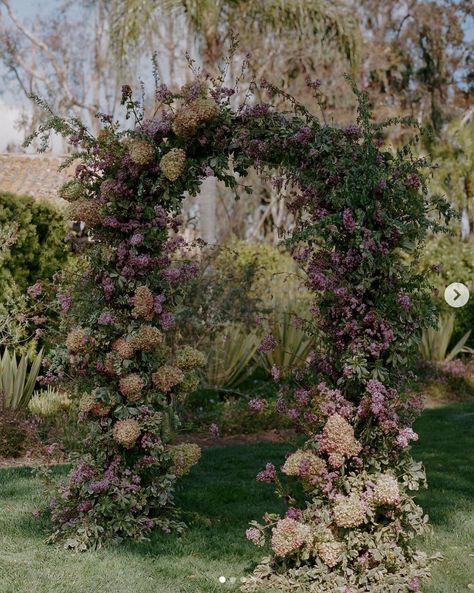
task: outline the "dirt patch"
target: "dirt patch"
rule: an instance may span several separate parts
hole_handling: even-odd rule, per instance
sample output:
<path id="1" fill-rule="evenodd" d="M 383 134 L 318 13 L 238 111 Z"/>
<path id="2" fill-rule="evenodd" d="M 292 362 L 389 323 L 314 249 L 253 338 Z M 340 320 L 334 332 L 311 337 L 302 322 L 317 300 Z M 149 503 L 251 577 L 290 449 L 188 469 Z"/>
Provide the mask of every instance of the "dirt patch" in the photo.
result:
<path id="1" fill-rule="evenodd" d="M 240 444 L 248 444 L 260 442 L 265 442 L 278 443 L 285 442 L 297 436 L 297 432 L 292 429 L 274 429 L 272 430 L 248 434 L 243 434 L 229 435 L 216 438 L 209 436 L 194 434 L 187 434 L 179 435 L 175 442 L 181 443 L 185 442 L 190 443 L 194 443 L 204 448 L 216 446 L 220 446 Z"/>

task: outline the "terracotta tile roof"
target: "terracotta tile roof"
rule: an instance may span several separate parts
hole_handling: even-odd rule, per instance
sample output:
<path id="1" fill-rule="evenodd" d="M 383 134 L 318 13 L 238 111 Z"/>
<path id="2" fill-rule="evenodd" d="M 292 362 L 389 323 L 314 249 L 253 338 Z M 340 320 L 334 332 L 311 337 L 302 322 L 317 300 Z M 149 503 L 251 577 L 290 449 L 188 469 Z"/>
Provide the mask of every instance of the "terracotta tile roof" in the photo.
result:
<path id="1" fill-rule="evenodd" d="M 59 202 L 64 202 L 57 196 L 58 188 L 73 174 L 74 164 L 66 170 L 61 172 L 57 170 L 64 159 L 62 156 L 14 154 L 0 154 L 0 191 L 8 192 L 20 195 L 27 195 L 37 198 L 53 199 Z"/>

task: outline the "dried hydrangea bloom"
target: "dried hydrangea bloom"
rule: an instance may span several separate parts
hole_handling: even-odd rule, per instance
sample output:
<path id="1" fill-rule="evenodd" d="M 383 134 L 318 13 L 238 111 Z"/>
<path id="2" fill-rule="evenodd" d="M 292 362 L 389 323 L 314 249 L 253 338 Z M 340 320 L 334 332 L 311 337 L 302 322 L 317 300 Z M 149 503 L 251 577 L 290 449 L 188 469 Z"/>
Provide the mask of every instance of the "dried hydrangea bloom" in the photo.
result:
<path id="1" fill-rule="evenodd" d="M 193 110 L 196 115 L 198 119 L 199 123 L 209 123 L 214 120 L 219 114 L 219 107 L 213 99 L 209 98 L 199 98 L 191 103 L 189 107 Z"/>
<path id="2" fill-rule="evenodd" d="M 152 351 L 163 342 L 163 335 L 159 329 L 155 327 L 147 325 L 143 325 L 138 330 L 135 336 L 131 339 L 130 343 L 134 349 L 141 351 L 148 352 Z"/>
<path id="3" fill-rule="evenodd" d="M 130 157 L 134 163 L 141 166 L 145 166 L 150 164 L 154 161 L 156 153 L 155 149 L 151 143 L 145 140 L 135 139 L 128 142 L 127 143 L 128 150 Z"/>
<path id="4" fill-rule="evenodd" d="M 118 194 L 117 193 L 117 184 L 116 180 L 112 179 L 105 179 L 100 186 L 100 193 L 102 197 L 108 200 L 112 200 L 116 198 Z"/>
<path id="5" fill-rule="evenodd" d="M 326 542 L 318 544 L 317 548 L 317 552 L 322 561 L 330 568 L 332 568 L 338 564 L 343 558 L 344 553 L 345 549 L 343 544 L 339 542 L 333 541 L 335 542 Z"/>
<path id="6" fill-rule="evenodd" d="M 177 366 L 184 370 L 190 370 L 202 367 L 206 364 L 206 358 L 204 354 L 198 350 L 192 347 L 188 346 L 184 346 L 177 354 L 176 361 Z"/>
<path id="7" fill-rule="evenodd" d="M 344 457 L 350 457 L 358 455 L 362 448 L 360 443 L 355 439 L 353 427 L 341 416 L 336 413 L 329 417 L 323 429 L 322 437 L 320 443 L 321 449 L 329 455 L 329 462 L 332 467 L 340 467 L 344 461 Z"/>
<path id="8" fill-rule="evenodd" d="M 85 192 L 85 188 L 82 183 L 75 179 L 73 179 L 64 184 L 59 190 L 59 197 L 67 201 L 72 202 L 80 199 L 84 196 Z"/>
<path id="9" fill-rule="evenodd" d="M 133 317 L 138 318 L 140 317 L 150 321 L 153 317 L 154 311 L 154 297 L 152 291 L 146 286 L 139 286 L 136 290 L 132 300 L 133 305 L 132 314 Z"/>
<path id="10" fill-rule="evenodd" d="M 186 105 L 178 110 L 173 121 L 172 128 L 175 134 L 179 137 L 191 137 L 195 135 L 197 131 L 200 122 L 196 113 Z"/>
<path id="11" fill-rule="evenodd" d="M 138 374 L 134 373 L 121 378 L 119 382 L 119 388 L 121 393 L 130 401 L 137 401 L 141 398 L 141 394 L 145 384 L 142 378 Z"/>
<path id="12" fill-rule="evenodd" d="M 68 205 L 65 212 L 65 217 L 70 220 L 84 222 L 87 226 L 92 228 L 98 226 L 102 221 L 101 209 L 97 202 L 90 200 L 79 199 L 69 204 Z"/>
<path id="13" fill-rule="evenodd" d="M 184 378 L 184 372 L 179 368 L 174 366 L 168 365 L 163 365 L 158 371 L 152 374 L 152 383 L 156 386 L 158 390 L 164 393 L 168 393 L 172 388 L 182 382 Z"/>
<path id="14" fill-rule="evenodd" d="M 272 541 L 271 539 L 272 548 L 276 555 L 282 557 L 292 553 L 299 549 L 305 545 L 311 545 L 312 541 L 312 530 L 309 526 L 290 518 L 285 518 L 278 521 L 272 532 Z"/>
<path id="15" fill-rule="evenodd" d="M 131 359 L 135 352 L 133 344 L 125 338 L 121 337 L 114 341 L 112 348 L 117 352 L 118 356 L 122 359 Z"/>
<path id="16" fill-rule="evenodd" d="M 113 353 L 107 353 L 105 356 L 103 369 L 106 374 L 112 377 L 114 377 L 117 375 L 117 371 L 115 367 L 116 359 Z"/>
<path id="17" fill-rule="evenodd" d="M 200 382 L 199 376 L 194 372 L 189 372 L 184 374 L 184 378 L 180 385 L 180 391 L 186 394 L 194 392 L 199 386 Z"/>
<path id="18" fill-rule="evenodd" d="M 91 343 L 91 338 L 86 330 L 79 328 L 75 328 L 68 333 L 66 340 L 66 346 L 68 351 L 72 354 L 77 354 L 86 352 Z"/>
<path id="19" fill-rule="evenodd" d="M 375 503 L 373 504 L 384 506 L 384 505 L 391 506 L 397 504 L 400 498 L 400 489 L 397 481 L 391 474 L 381 474 L 375 482 L 371 499 Z"/>
<path id="20" fill-rule="evenodd" d="M 208 89 L 204 81 L 198 79 L 188 82 L 181 86 L 179 93 L 185 100 L 189 102 L 194 100 L 197 98 L 206 98 L 208 95 Z"/>
<path id="21" fill-rule="evenodd" d="M 106 406 L 104 403 L 97 399 L 91 394 L 84 394 L 79 401 L 79 411 L 85 414 L 89 413 L 101 417 L 106 416 L 110 410 L 110 406 Z"/>
<path id="22" fill-rule="evenodd" d="M 309 450 L 298 450 L 292 454 L 289 455 L 281 469 L 284 474 L 291 476 L 298 476 L 312 483 L 314 483 L 324 470 L 326 466 L 324 461 Z"/>
<path id="23" fill-rule="evenodd" d="M 201 450 L 198 445 L 191 443 L 184 443 L 168 449 L 173 463 L 174 472 L 177 477 L 181 477 L 189 472 L 193 466 L 199 462 L 201 455 Z"/>
<path id="24" fill-rule="evenodd" d="M 133 419 L 126 419 L 117 422 L 113 429 L 113 436 L 115 441 L 120 445 L 126 448 L 132 448 L 140 435 L 141 431 L 139 423 Z"/>
<path id="25" fill-rule="evenodd" d="M 162 157 L 160 161 L 160 168 L 164 176 L 171 181 L 174 181 L 179 178 L 185 169 L 186 159 L 186 153 L 183 149 L 173 148 Z"/>
<path id="26" fill-rule="evenodd" d="M 352 495 L 338 497 L 333 508 L 334 521 L 338 527 L 351 528 L 357 527 L 365 521 L 366 516 L 366 512 L 364 504 L 359 496 L 355 494 L 350 494 Z"/>

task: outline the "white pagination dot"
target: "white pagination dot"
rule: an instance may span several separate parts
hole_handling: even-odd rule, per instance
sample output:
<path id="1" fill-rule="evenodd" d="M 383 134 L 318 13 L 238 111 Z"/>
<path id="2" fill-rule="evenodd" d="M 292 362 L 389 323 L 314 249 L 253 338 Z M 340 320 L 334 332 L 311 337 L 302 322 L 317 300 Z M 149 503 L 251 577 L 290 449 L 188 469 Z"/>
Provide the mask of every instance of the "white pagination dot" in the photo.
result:
<path id="1" fill-rule="evenodd" d="M 224 576 L 220 576 L 219 578 L 219 582 L 221 583 L 225 583 L 226 581 L 226 577 Z"/>

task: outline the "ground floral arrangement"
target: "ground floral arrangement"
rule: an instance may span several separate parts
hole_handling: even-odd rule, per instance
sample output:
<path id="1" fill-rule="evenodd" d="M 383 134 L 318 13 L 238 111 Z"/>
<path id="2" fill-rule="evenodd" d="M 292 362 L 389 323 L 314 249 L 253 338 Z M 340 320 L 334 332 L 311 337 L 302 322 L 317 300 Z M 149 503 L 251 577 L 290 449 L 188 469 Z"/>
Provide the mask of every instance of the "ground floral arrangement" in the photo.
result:
<path id="1" fill-rule="evenodd" d="M 60 192 L 70 204 L 69 217 L 85 222 L 92 231 L 87 268 L 71 291 L 59 295 L 69 330 L 66 342 L 49 359 L 45 380 L 66 379 L 80 400 L 81 419 L 90 427 L 86 450 L 50 505 L 57 537 L 80 549 L 127 537 L 144 538 L 154 527 L 167 531 L 184 527 L 172 500 L 175 482 L 199 460 L 199 449 L 193 445 L 172 446 L 169 440 L 177 421 L 174 408 L 197 384 L 196 369 L 204 363 L 204 354 L 180 344 L 174 316 L 184 285 L 198 270 L 179 235 L 179 215 L 184 194 L 198 194 L 201 180 L 212 175 L 234 189 L 250 167 L 272 174 L 275 185 L 290 188 L 289 206 L 298 224 L 287 242 L 307 276 L 307 285 L 314 293 L 311 322 L 304 321 L 306 331 L 323 333 L 324 351 L 314 352 L 281 386 L 278 408 L 308 437 L 303 447 L 288 455 L 280 474 L 270 462 L 256 478 L 273 484 L 289 506 L 285 516 L 268 515 L 248 528 L 247 538 L 260 547 L 269 542 L 272 550 L 243 585 L 246 591 L 369 593 L 418 591 L 423 578 L 429 575 L 430 558 L 410 546 L 410 540 L 427 529 L 427 519 L 412 498 L 424 480 L 423 468 L 409 457 L 409 442 L 418 438 L 410 426 L 421 408 L 419 400 L 403 396 L 408 364 L 417 346 L 421 328 L 434 323 L 429 285 L 407 263 L 406 253 L 420 251 L 429 229 L 440 230 L 452 214 L 443 199 L 426 197 L 425 163 L 412 157 L 409 148 L 396 152 L 382 147 L 386 124 L 373 124 L 365 95 L 354 88 L 359 100 L 358 122 L 343 129 L 323 123 L 295 101 L 263 81 L 269 93 L 288 99 L 289 111 L 280 113 L 269 104 L 245 104 L 234 110 L 229 103 L 234 91 L 200 76 L 173 95 L 164 85 L 157 86 L 155 115 L 147 120 L 128 86 L 123 87 L 123 104 L 135 123 L 133 130 L 123 130 L 106 115 L 102 115 L 103 128 L 96 139 L 77 120 L 65 121 L 51 116 L 38 132 L 46 138 L 50 128 L 64 134 L 77 149 L 73 157 L 81 160 L 74 178 Z M 276 340 L 268 334 L 259 350 L 272 350 Z M 319 98 L 318 83 L 307 82 Z M 279 369 L 273 368 L 274 379 L 279 382 Z M 257 410 L 266 402 L 252 400 Z"/>

